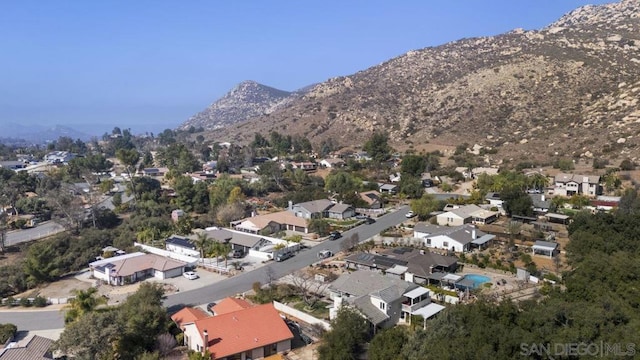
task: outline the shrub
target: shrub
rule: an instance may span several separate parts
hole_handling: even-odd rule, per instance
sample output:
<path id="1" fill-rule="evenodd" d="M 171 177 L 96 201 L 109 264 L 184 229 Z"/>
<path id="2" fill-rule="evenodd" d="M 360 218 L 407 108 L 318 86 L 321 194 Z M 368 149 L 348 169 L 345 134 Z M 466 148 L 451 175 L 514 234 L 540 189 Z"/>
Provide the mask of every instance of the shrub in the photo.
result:
<path id="1" fill-rule="evenodd" d="M 19 301 L 19 305 L 25 307 L 30 307 L 32 304 L 28 297 L 22 297 Z"/>
<path id="2" fill-rule="evenodd" d="M 48 304 L 47 299 L 41 296 L 36 296 L 33 301 L 33 306 L 38 307 L 44 307 Z"/>
<path id="3" fill-rule="evenodd" d="M 8 323 L 6 324 L 0 324 L 0 344 L 5 344 L 8 340 L 13 338 L 17 331 L 17 326 L 13 324 Z"/>
<path id="4" fill-rule="evenodd" d="M 7 298 L 5 303 L 8 307 L 12 307 L 16 305 L 15 302 L 16 301 L 15 298 L 14 298 L 10 296 L 10 297 Z"/>

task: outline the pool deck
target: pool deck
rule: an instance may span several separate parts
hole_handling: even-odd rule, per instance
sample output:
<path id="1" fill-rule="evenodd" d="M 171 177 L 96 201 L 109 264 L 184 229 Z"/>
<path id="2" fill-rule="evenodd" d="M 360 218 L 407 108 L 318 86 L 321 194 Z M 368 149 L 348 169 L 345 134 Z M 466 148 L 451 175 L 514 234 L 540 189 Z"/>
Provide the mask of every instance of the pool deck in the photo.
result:
<path id="1" fill-rule="evenodd" d="M 518 285 L 516 281 L 516 275 L 511 273 L 492 269 L 486 269 L 480 268 L 476 266 L 465 264 L 463 270 L 455 274 L 462 275 L 475 274 L 480 275 L 487 276 L 492 284 L 491 290 L 504 290 L 509 291 L 518 289 Z M 508 282 L 504 285 L 497 285 L 499 280 L 503 279 Z M 480 288 L 484 287 L 481 284 Z"/>

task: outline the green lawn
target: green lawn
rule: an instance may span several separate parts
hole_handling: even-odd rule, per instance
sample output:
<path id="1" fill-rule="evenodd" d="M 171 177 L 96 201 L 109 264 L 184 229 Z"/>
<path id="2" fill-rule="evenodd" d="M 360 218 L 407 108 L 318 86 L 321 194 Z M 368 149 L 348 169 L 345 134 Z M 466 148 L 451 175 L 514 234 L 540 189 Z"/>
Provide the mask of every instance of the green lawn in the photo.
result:
<path id="1" fill-rule="evenodd" d="M 302 301 L 301 301 L 291 305 L 296 309 L 309 314 L 319 319 L 325 319 L 329 318 L 329 310 L 327 307 L 329 303 L 318 301 L 312 309 L 309 309 L 307 305 Z"/>

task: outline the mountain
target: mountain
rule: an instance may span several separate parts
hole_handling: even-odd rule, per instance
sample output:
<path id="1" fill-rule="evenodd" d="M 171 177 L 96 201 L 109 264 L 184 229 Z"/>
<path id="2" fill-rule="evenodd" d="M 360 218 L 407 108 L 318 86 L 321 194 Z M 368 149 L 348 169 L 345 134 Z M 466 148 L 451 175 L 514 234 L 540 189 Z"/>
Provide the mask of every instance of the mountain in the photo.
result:
<path id="1" fill-rule="evenodd" d="M 493 158 L 521 160 L 548 159 L 553 156 L 580 157 L 638 157 L 640 128 L 640 3 L 636 0 L 625 0 L 617 3 L 582 7 L 569 13 L 543 29 L 528 31 L 518 29 L 493 37 L 471 38 L 413 51 L 350 76 L 333 78 L 317 85 L 303 95 L 278 107 L 275 111 L 211 133 L 209 137 L 217 141 L 250 142 L 255 132 L 267 133 L 273 130 L 306 137 L 317 144 L 328 139 L 341 146 L 362 144 L 375 131 L 386 131 L 396 149 L 424 149 L 426 144 L 455 146 L 464 143 L 488 146 L 500 152 Z"/>
<path id="2" fill-rule="evenodd" d="M 11 144 L 19 144 L 23 145 L 32 144 L 44 144 L 57 139 L 62 136 L 69 137 L 75 140 L 80 139 L 86 141 L 90 139 L 90 136 L 67 126 L 59 125 L 48 127 L 37 125 L 24 125 L 16 123 L 12 123 L 5 126 L 12 131 L 6 133 L 6 136 L 0 136 L 0 143 Z"/>
<path id="3" fill-rule="evenodd" d="M 185 130 L 192 126 L 197 128 L 202 127 L 208 130 L 213 130 L 238 123 L 244 122 L 248 119 L 258 116 L 271 113 L 284 104 L 298 97 L 304 91 L 290 92 L 284 91 L 260 84 L 254 81 L 244 81 L 238 85 L 228 93 L 221 98 L 210 105 L 209 107 L 193 116 L 178 128 Z"/>

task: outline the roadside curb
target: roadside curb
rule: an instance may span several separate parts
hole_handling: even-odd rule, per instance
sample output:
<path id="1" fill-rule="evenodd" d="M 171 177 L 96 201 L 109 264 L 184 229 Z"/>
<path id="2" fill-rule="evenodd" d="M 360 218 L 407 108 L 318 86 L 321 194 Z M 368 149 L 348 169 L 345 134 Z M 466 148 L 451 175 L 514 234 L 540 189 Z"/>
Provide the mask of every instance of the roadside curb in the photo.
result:
<path id="1" fill-rule="evenodd" d="M 17 306 L 9 308 L 5 307 L 0 308 L 0 313 L 5 312 L 34 312 L 55 311 L 59 311 L 63 309 L 66 305 L 67 304 L 56 304 L 54 305 L 49 305 L 45 307 L 39 308 L 38 308 L 28 307 L 30 308 Z"/>

